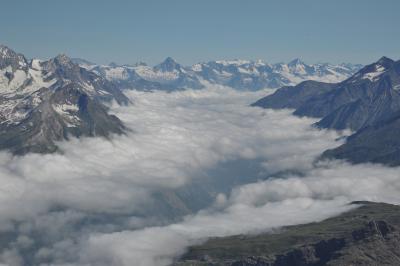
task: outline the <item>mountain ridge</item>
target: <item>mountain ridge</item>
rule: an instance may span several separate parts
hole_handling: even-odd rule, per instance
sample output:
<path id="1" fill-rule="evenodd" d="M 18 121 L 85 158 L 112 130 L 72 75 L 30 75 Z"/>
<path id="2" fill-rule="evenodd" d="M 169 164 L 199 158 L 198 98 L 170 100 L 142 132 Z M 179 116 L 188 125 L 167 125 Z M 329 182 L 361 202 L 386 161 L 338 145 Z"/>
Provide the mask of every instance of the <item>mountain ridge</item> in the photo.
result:
<path id="1" fill-rule="evenodd" d="M 209 84 L 224 85 L 240 90 L 256 90 L 268 88 L 278 88 L 282 86 L 293 85 L 309 79 L 313 80 L 331 82 L 341 81 L 347 78 L 362 67 L 360 65 L 344 64 L 334 65 L 326 63 L 308 65 L 299 60 L 293 60 L 288 64 L 283 63 L 269 64 L 260 60 L 256 61 L 242 60 L 238 59 L 234 60 L 217 60 L 204 63 L 197 63 L 191 66 L 183 66 L 170 57 L 167 57 L 164 61 L 159 64 L 152 67 L 145 64 L 127 65 L 81 65 L 90 70 L 96 71 L 111 81 L 118 83 L 123 82 L 128 89 L 140 89 L 147 90 L 146 86 L 142 87 L 137 80 L 146 81 L 154 84 L 150 87 L 170 91 L 176 89 L 190 88 L 197 89 L 203 88 Z"/>
<path id="2" fill-rule="evenodd" d="M 81 67 L 64 54 L 59 55 L 46 61 L 35 59 L 29 61 L 22 55 L 17 53 L 5 46 L 0 46 L 0 149 L 6 149 L 15 154 L 21 155 L 30 152 L 48 153 L 58 151 L 57 141 L 66 140 L 71 137 L 92 136 L 110 137 L 111 134 L 123 134 L 126 129 L 122 122 L 115 116 L 108 114 L 108 107 L 102 103 L 115 101 L 119 104 L 128 104 L 129 100 L 115 85 L 100 76 Z"/>
<path id="3" fill-rule="evenodd" d="M 217 266 L 244 266 L 256 265 L 265 266 L 301 265 L 307 266 L 328 265 L 396 265 L 400 262 L 399 256 L 400 238 L 399 232 L 400 226 L 400 206 L 388 204 L 361 201 L 350 203 L 358 207 L 335 217 L 319 222 L 286 227 L 268 233 L 264 233 L 215 238 L 211 238 L 203 244 L 190 247 L 185 254 L 172 265 L 177 266 Z"/>
<path id="4" fill-rule="evenodd" d="M 295 109 L 293 115 L 313 117 L 321 119 L 314 125 L 320 128 L 326 128 L 338 130 L 350 129 L 357 132 L 348 138 L 346 143 L 335 149 L 329 150 L 323 153 L 322 158 L 334 158 L 347 160 L 354 163 L 371 162 L 381 163 L 393 166 L 400 165 L 399 141 L 397 141 L 396 132 L 400 134 L 400 129 L 398 125 L 400 106 L 400 61 L 395 61 L 386 57 L 382 57 L 377 61 L 364 67 L 352 76 L 342 82 L 330 84 L 326 83 L 307 81 L 293 87 L 284 87 L 252 104 L 259 107 L 276 109 L 287 108 Z"/>

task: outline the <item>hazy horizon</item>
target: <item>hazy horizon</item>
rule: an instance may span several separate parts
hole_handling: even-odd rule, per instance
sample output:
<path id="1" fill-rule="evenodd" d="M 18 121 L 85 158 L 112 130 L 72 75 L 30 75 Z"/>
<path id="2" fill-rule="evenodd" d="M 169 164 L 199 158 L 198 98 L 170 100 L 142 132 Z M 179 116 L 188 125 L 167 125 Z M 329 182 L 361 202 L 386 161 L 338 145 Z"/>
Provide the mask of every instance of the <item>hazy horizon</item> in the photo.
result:
<path id="1" fill-rule="evenodd" d="M 367 64 L 385 56 L 398 60 L 400 56 L 397 48 L 400 43 L 396 28 L 400 21 L 396 11 L 400 8 L 399 1 L 385 1 L 381 2 L 367 1 L 337 1 L 329 3 L 312 0 L 299 2 L 291 1 L 253 1 L 251 5 L 246 5 L 238 1 L 212 1 L 190 2 L 176 0 L 167 2 L 147 1 L 118 1 L 111 3 L 101 1 L 91 2 L 70 1 L 66 3 L 43 0 L 34 2 L 14 1 L 3 2 L 4 13 L 0 20 L 5 25 L 12 23 L 12 27 L 1 27 L 0 42 L 29 57 L 50 58 L 62 52 L 74 58 L 81 58 L 101 64 L 113 62 L 120 64 L 131 64 L 142 61 L 152 65 L 159 63 L 169 56 L 184 65 L 190 65 L 198 62 L 238 58 L 252 60 L 261 59 L 268 62 L 287 62 L 295 58 L 299 58 L 308 63 L 326 62 L 333 63 L 352 63 Z M 16 20 L 15 13 L 19 14 Z"/>

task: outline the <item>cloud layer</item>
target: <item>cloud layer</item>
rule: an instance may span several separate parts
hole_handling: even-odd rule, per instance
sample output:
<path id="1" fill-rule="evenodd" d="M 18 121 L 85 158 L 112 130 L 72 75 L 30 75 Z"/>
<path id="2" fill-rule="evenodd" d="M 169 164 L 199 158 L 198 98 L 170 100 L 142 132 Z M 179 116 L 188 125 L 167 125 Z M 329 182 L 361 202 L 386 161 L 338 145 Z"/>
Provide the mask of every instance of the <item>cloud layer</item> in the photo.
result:
<path id="1" fill-rule="evenodd" d="M 312 129 L 313 119 L 293 117 L 289 110 L 277 111 L 248 107 L 250 103 L 262 96 L 267 92 L 240 92 L 221 87 L 214 87 L 202 90 L 190 90 L 171 93 L 129 92 L 135 105 L 127 107 L 112 106 L 112 111 L 133 131 L 124 136 L 116 136 L 110 141 L 99 138 L 83 139 L 60 143 L 63 154 L 40 155 L 32 154 L 21 157 L 13 157 L 4 152 L 0 153 L 0 232 L 10 239 L 1 245 L 0 262 L 12 265 L 19 265 L 27 261 L 31 264 L 122 265 L 167 265 L 188 246 L 207 237 L 268 230 L 274 227 L 319 220 L 346 210 L 348 201 L 365 199 L 398 202 L 400 184 L 397 169 L 371 165 L 353 166 L 340 162 L 314 163 L 315 158 L 324 150 L 340 144 L 337 132 Z M 170 205 L 190 214 L 190 207 L 174 192 L 179 188 L 184 195 L 186 186 L 194 182 L 202 183 L 202 178 L 225 179 L 229 172 L 222 175 L 217 171 L 225 162 L 254 161 L 259 174 L 250 181 L 260 178 L 259 182 L 235 187 L 231 193 L 219 194 L 215 187 L 209 189 L 215 200 L 212 206 L 198 213 L 186 216 L 184 220 L 166 225 L 160 224 L 160 218 Z M 276 177 L 265 178 L 276 172 Z M 161 192 L 162 200 L 155 198 Z"/>
<path id="2" fill-rule="evenodd" d="M 328 217 L 333 216 L 354 207 L 347 204 L 356 200 L 367 200 L 400 204 L 400 185 L 399 168 L 389 168 L 373 165 L 363 165 L 353 166 L 345 163 L 329 162 L 309 171 L 305 177 L 292 176 L 285 178 L 278 178 L 246 185 L 237 188 L 233 190 L 230 197 L 220 195 L 217 200 L 215 209 L 201 212 L 194 216 L 188 216 L 184 222 L 163 227 L 154 227 L 133 231 L 129 231 L 107 234 L 93 234 L 85 244 L 81 263 L 94 261 L 98 264 L 129 265 L 133 260 L 139 266 L 162 265 L 169 265 L 176 258 L 183 253 L 186 247 L 200 243 L 203 239 L 213 236 L 223 236 L 236 234 L 264 232 L 276 227 L 318 221 Z"/>

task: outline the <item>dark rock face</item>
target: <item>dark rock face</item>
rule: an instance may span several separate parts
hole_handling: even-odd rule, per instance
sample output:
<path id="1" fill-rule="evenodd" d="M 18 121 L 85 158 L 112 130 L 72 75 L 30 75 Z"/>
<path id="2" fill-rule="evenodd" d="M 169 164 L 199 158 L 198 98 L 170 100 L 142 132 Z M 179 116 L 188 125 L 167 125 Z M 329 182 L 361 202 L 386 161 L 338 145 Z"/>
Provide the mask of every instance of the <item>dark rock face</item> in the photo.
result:
<path id="1" fill-rule="evenodd" d="M 42 153 L 53 152 L 57 150 L 56 142 L 74 137 L 87 136 L 97 136 L 108 137 L 112 134 L 122 134 L 126 128 L 117 117 L 108 114 L 108 108 L 102 102 L 107 101 L 115 101 L 120 104 L 126 104 L 130 101 L 115 85 L 98 75 L 83 68 L 74 63 L 66 55 L 60 55 L 47 61 L 32 60 L 29 64 L 22 55 L 17 54 L 10 49 L 3 46 L 0 49 L 3 57 L 0 57 L 0 71 L 7 70 L 3 76 L 8 80 L 0 82 L 0 149 L 7 149 L 15 154 L 24 154 L 28 152 L 35 152 Z"/>
<path id="2" fill-rule="evenodd" d="M 308 101 L 312 99 L 317 96 L 322 95 L 335 89 L 337 84 L 319 82 L 313 81 L 305 81 L 296 86 L 292 87 L 291 86 L 283 87 L 276 91 L 273 95 L 263 98 L 252 104 L 252 106 L 257 106 L 265 108 L 280 109 L 286 108 L 291 109 L 297 109 L 302 107 L 306 105 Z M 309 116 L 321 117 L 321 111 L 315 111 Z"/>
<path id="3" fill-rule="evenodd" d="M 385 164 L 391 166 L 396 166 L 400 165 L 400 141 L 399 137 L 400 131 L 400 114 L 395 114 L 392 118 L 362 129 L 351 136 L 347 139 L 346 143 L 334 149 L 328 150 L 322 154 L 322 158 L 334 158 L 347 160 L 354 163 L 371 162 Z"/>
<path id="4" fill-rule="evenodd" d="M 334 257 L 335 253 L 341 249 L 345 246 L 345 239 L 339 239 L 333 238 L 328 240 L 323 240 L 313 245 L 304 247 L 287 253 L 283 255 L 278 255 L 272 265 L 280 266 L 289 265 L 324 265 Z"/>
<path id="5" fill-rule="evenodd" d="M 5 46 L 0 44 L 0 69 L 3 69 L 9 66 L 13 69 L 11 70 L 14 71 L 17 69 L 22 69 L 26 71 L 27 69 L 28 63 L 24 56 L 22 54 L 18 54 L 9 48 Z"/>
<path id="6" fill-rule="evenodd" d="M 241 266 L 309 266 L 332 265 L 399 265 L 400 259 L 400 207 L 386 204 L 363 202 L 363 206 L 334 218 L 328 219 L 319 223 L 305 225 L 293 226 L 276 233 L 264 234 L 253 236 L 237 236 L 212 239 L 200 246 L 191 248 L 175 265 L 218 265 Z"/>
<path id="7" fill-rule="evenodd" d="M 181 67 L 173 58 L 169 57 L 167 57 L 163 62 L 153 68 L 157 71 L 167 72 L 171 72 L 175 70 L 177 71 L 181 71 Z"/>

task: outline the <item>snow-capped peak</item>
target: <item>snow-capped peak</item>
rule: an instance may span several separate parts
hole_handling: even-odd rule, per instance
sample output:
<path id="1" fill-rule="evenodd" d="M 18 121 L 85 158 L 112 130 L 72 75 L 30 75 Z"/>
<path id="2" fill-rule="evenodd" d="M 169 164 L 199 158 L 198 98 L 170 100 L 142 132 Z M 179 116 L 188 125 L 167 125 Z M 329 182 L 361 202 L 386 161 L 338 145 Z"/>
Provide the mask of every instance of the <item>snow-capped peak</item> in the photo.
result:
<path id="1" fill-rule="evenodd" d="M 169 56 L 161 63 L 153 67 L 148 66 L 145 64 L 110 66 L 94 66 L 89 68 L 107 79 L 117 83 L 122 81 L 125 87 L 138 88 L 143 85 L 149 87 L 151 82 L 156 82 L 150 87 L 159 87 L 167 84 L 168 90 L 186 88 L 201 88 L 208 84 L 216 84 L 228 86 L 238 89 L 256 90 L 266 88 L 278 88 L 282 86 L 295 85 L 306 80 L 313 80 L 333 83 L 342 81 L 348 78 L 361 68 L 361 65 L 344 64 L 338 65 L 326 64 L 307 64 L 299 59 L 295 59 L 288 63 L 283 63 L 269 64 L 259 59 L 255 61 L 239 59 L 229 60 L 220 60 L 198 63 L 188 67 L 182 66 Z M 136 83 L 141 79 L 140 83 Z"/>
<path id="2" fill-rule="evenodd" d="M 382 57 L 375 63 L 378 64 L 386 68 L 390 68 L 395 62 L 395 61 L 387 57 L 384 56 Z"/>
<path id="3" fill-rule="evenodd" d="M 3 69 L 9 66 L 11 66 L 13 70 L 18 69 L 26 68 L 28 64 L 26 59 L 25 58 L 22 54 L 18 54 L 11 49 L 4 45 L 0 45 L 0 69 Z"/>
<path id="4" fill-rule="evenodd" d="M 395 63 L 395 61 L 391 59 L 384 56 L 383 56 L 376 62 L 366 66 L 360 69 L 356 74 L 346 81 L 347 82 L 355 83 L 358 82 L 362 82 L 366 80 L 368 80 L 372 82 L 376 82 L 380 79 L 379 77 L 389 69 L 391 69 Z"/>
<path id="5" fill-rule="evenodd" d="M 67 65 L 69 66 L 74 64 L 71 59 L 72 58 L 70 58 L 65 54 L 61 54 L 57 55 L 54 59 L 54 60 L 57 64 L 67 66 Z"/>
<path id="6" fill-rule="evenodd" d="M 168 72 L 179 71 L 181 70 L 181 66 L 172 58 L 171 57 L 167 57 L 163 62 L 158 65 L 157 64 L 154 68 L 155 71 Z"/>

